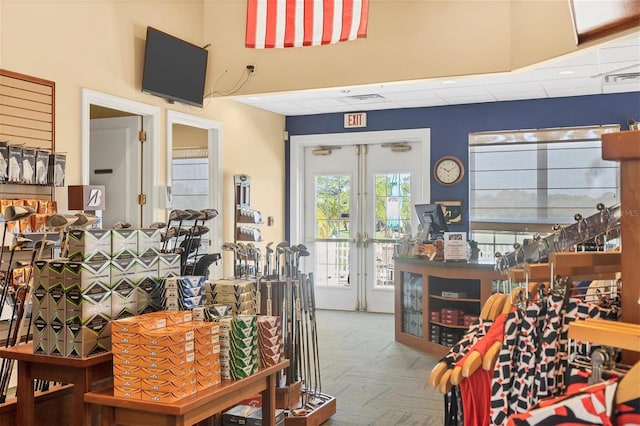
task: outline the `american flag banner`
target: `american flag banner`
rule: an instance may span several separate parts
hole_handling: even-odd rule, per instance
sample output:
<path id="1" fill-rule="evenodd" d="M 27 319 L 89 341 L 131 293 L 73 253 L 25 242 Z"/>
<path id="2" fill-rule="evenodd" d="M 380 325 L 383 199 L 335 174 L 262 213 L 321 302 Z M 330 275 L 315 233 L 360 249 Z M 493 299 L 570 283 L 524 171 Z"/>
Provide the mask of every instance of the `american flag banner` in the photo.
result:
<path id="1" fill-rule="evenodd" d="M 366 37 L 368 14 L 369 0 L 247 0 L 246 47 L 260 49 L 324 45 Z"/>

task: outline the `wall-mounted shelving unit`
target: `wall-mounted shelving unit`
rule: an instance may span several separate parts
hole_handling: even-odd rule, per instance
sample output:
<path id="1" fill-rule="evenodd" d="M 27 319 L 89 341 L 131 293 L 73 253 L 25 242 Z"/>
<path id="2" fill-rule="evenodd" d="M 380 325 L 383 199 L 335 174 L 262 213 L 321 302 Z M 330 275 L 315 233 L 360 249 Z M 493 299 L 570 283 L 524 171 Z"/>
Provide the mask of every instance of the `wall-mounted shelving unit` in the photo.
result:
<path id="1" fill-rule="evenodd" d="M 235 197 L 234 230 L 235 234 L 235 241 L 248 242 L 258 242 L 262 240 L 260 229 L 253 225 L 259 225 L 263 223 L 261 213 L 251 207 L 251 179 L 248 175 L 234 175 Z"/>

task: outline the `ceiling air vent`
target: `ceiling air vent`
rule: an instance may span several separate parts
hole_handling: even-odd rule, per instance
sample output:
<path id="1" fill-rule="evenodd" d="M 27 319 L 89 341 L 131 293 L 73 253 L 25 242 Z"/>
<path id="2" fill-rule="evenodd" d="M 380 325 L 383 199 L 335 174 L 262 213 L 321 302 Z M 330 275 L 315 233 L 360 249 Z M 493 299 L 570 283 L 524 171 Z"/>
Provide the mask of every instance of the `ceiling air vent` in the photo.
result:
<path id="1" fill-rule="evenodd" d="M 349 104 L 368 104 L 375 103 L 388 102 L 389 100 L 383 96 L 378 94 L 363 94 L 361 95 L 355 95 L 337 98 L 342 102 Z"/>
<path id="2" fill-rule="evenodd" d="M 610 84 L 629 83 L 640 82 L 640 72 L 628 72 L 630 73 L 609 74 L 604 76 L 604 84 Z"/>

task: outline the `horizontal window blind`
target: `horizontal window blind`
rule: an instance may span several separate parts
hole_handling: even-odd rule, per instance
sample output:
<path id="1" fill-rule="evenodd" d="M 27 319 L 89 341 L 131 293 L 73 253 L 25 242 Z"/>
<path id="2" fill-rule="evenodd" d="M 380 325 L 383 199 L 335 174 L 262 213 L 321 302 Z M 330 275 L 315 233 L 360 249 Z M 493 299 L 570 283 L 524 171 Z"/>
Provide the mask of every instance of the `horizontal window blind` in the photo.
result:
<path id="1" fill-rule="evenodd" d="M 618 203 L 619 174 L 617 162 L 601 160 L 601 134 L 620 130 L 618 125 L 589 127 L 477 133 L 470 135 L 469 149 L 470 189 L 470 226 L 472 230 L 501 230 L 517 232 L 547 229 L 550 233 L 550 225 L 572 223 L 575 213 L 589 214 L 596 211 L 596 205 L 601 202 L 608 206 Z"/>

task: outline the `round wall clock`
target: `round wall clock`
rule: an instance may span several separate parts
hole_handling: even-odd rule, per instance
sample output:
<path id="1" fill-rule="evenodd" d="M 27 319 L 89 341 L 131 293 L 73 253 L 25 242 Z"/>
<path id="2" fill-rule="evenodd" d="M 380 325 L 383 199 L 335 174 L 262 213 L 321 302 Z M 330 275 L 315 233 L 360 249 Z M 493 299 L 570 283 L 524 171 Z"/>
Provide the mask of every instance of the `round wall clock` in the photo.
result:
<path id="1" fill-rule="evenodd" d="M 445 156 L 436 161 L 434 168 L 434 176 L 437 182 L 443 185 L 449 185 L 447 186 L 455 185 L 461 182 L 464 176 L 464 166 L 462 162 L 459 158 L 451 156 Z"/>

